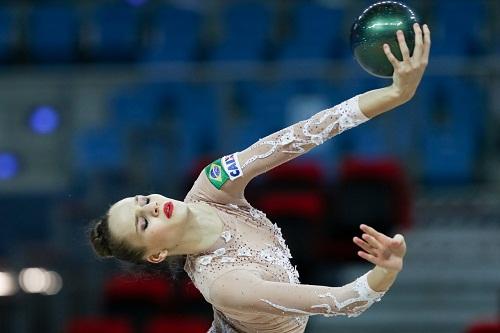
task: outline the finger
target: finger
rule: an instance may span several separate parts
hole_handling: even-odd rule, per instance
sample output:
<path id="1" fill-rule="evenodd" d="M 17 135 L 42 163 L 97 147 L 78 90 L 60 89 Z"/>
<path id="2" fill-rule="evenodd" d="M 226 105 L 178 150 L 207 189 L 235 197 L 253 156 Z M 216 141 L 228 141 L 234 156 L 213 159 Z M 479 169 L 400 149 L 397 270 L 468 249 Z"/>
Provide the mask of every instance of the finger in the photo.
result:
<path id="1" fill-rule="evenodd" d="M 368 234 L 372 236 L 377 240 L 382 243 L 386 243 L 387 241 L 391 240 L 391 238 L 377 231 L 373 228 L 364 224 L 361 224 L 360 227 L 361 230 Z"/>
<path id="2" fill-rule="evenodd" d="M 413 53 L 412 58 L 419 59 L 421 57 L 423 50 L 422 51 L 423 46 L 423 42 L 422 31 L 419 24 L 415 23 L 413 26 L 415 34 L 415 45 Z"/>
<path id="3" fill-rule="evenodd" d="M 358 251 L 357 255 L 364 259 L 376 265 L 378 264 L 378 261 L 376 257 L 368 253 L 362 251 Z"/>
<path id="4" fill-rule="evenodd" d="M 354 237 L 353 239 L 354 243 L 360 247 L 365 251 L 369 253 L 372 253 L 374 249 L 366 242 L 363 240 L 357 237 Z"/>
<path id="5" fill-rule="evenodd" d="M 372 248 L 377 249 L 381 249 L 382 247 L 381 245 L 374 237 L 366 233 L 362 235 L 362 239 L 366 241 Z"/>
<path id="6" fill-rule="evenodd" d="M 404 236 L 400 234 L 396 234 L 398 235 L 395 235 L 391 242 L 390 246 L 393 248 L 398 248 L 403 245 L 404 241 Z"/>
<path id="7" fill-rule="evenodd" d="M 429 28 L 427 24 L 423 24 L 424 41 L 423 47 L 422 62 L 424 62 L 426 65 L 428 62 L 431 44 L 431 33 Z"/>
<path id="8" fill-rule="evenodd" d="M 409 50 L 405 40 L 404 33 L 400 30 L 398 30 L 397 33 L 397 37 L 400 49 L 403 57 L 403 61 L 408 61 L 410 57 L 409 52 Z"/>
<path id="9" fill-rule="evenodd" d="M 390 47 L 388 44 L 384 44 L 383 49 L 385 54 L 387 58 L 394 68 L 395 70 L 399 65 L 399 60 L 395 57 L 391 51 Z"/>

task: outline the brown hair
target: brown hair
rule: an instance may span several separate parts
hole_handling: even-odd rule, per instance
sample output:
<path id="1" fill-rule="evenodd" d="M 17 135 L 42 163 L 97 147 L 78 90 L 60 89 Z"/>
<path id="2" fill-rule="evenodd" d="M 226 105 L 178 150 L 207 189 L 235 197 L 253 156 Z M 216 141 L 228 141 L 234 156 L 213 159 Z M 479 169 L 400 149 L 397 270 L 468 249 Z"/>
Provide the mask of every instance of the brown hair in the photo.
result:
<path id="1" fill-rule="evenodd" d="M 115 258 L 123 262 L 133 264 L 129 269 L 135 273 L 144 273 L 162 275 L 169 272 L 171 277 L 176 278 L 175 274 L 182 270 L 182 266 L 186 256 L 169 257 L 161 263 L 153 264 L 144 259 L 146 252 L 146 248 L 142 247 L 134 247 L 124 240 L 116 240 L 111 233 L 109 227 L 109 213 L 106 213 L 105 215 L 91 222 L 88 234 L 94 252 L 101 258 Z"/>
<path id="2" fill-rule="evenodd" d="M 106 214 L 93 222 L 90 231 L 90 238 L 93 248 L 97 255 L 103 258 L 109 258 L 113 257 L 125 261 L 137 264 L 144 262 L 143 256 L 144 257 L 146 249 L 142 247 L 138 248 L 133 247 L 124 240 L 118 241 L 111 235 L 109 227 L 109 215 Z"/>

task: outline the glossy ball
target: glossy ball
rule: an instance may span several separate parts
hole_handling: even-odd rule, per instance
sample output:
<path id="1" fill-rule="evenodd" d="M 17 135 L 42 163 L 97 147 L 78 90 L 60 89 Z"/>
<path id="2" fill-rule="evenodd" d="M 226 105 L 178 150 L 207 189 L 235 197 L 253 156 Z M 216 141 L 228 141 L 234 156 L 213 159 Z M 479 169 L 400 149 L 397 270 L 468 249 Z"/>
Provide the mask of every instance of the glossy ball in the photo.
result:
<path id="1" fill-rule="evenodd" d="M 393 1 L 383 1 L 374 4 L 365 9 L 352 25 L 350 37 L 351 48 L 354 56 L 361 67 L 371 74 L 379 77 L 388 78 L 392 77 L 393 71 L 393 67 L 387 58 L 383 50 L 383 44 L 388 43 L 392 53 L 401 61 L 402 57 L 396 35 L 397 30 L 402 30 L 411 55 L 415 44 L 415 35 L 413 29 L 413 24 L 418 22 L 417 16 L 413 10 L 407 6 L 399 2 Z"/>

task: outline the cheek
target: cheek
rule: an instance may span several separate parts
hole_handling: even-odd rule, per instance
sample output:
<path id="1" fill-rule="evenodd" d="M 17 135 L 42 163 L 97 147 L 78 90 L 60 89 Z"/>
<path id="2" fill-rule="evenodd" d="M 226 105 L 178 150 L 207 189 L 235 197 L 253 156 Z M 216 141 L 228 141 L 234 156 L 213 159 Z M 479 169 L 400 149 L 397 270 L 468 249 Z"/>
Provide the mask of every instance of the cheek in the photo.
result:
<path id="1" fill-rule="evenodd" d="M 163 244 L 168 240 L 169 230 L 168 226 L 167 226 L 163 223 L 160 221 L 156 223 L 151 224 L 149 229 L 145 237 L 146 242 L 150 245 L 154 245 Z"/>

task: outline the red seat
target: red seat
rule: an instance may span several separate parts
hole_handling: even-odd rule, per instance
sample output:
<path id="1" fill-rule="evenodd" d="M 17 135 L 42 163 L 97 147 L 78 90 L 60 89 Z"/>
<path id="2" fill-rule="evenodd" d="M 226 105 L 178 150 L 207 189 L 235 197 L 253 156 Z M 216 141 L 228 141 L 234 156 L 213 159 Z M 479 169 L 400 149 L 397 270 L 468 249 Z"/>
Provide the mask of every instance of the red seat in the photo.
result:
<path id="1" fill-rule="evenodd" d="M 500 321 L 496 321 L 498 322 L 480 322 L 472 324 L 467 330 L 466 333 L 500 333 Z"/>
<path id="2" fill-rule="evenodd" d="M 167 316 L 163 317 L 158 317 L 151 320 L 145 325 L 144 333 L 206 333 L 211 325 L 211 320 L 202 317 L 192 316 Z"/>
<path id="3" fill-rule="evenodd" d="M 190 279 L 184 279 L 181 283 L 181 298 L 188 301 L 197 301 L 204 302 L 204 299 L 200 291 L 198 290 Z"/>
<path id="4" fill-rule="evenodd" d="M 165 278 L 151 276 L 141 277 L 130 275 L 117 275 L 119 276 L 114 276 L 107 281 L 104 287 L 105 297 L 108 302 L 113 302 L 125 300 L 140 300 L 161 305 L 165 304 L 173 295 L 174 289 L 170 281 Z"/>
<path id="5" fill-rule="evenodd" d="M 328 207 L 328 219 L 321 237 L 314 245 L 316 257 L 337 262 L 342 261 L 356 261 L 360 260 L 357 254 L 358 247 L 352 241 L 353 236 L 360 235 L 359 224 L 364 223 L 372 226 L 379 231 L 391 236 L 397 230 L 408 228 L 411 224 L 411 199 L 410 190 L 405 172 L 398 162 L 390 159 L 370 160 L 346 159 L 341 163 L 338 181 L 332 189 Z"/>
<path id="6" fill-rule="evenodd" d="M 324 176 L 323 171 L 320 165 L 315 162 L 311 160 L 310 161 L 290 162 L 281 165 L 267 172 L 266 175 L 270 181 L 276 182 L 281 181 L 287 182 L 290 181 L 299 181 L 305 183 L 306 181 L 309 185 L 313 185 L 320 184 L 322 181 Z"/>
<path id="7" fill-rule="evenodd" d="M 326 203 L 324 193 L 324 186 L 325 182 L 323 172 L 321 166 L 313 161 L 303 161 L 299 162 L 290 162 L 279 166 L 271 170 L 264 175 L 262 183 L 257 190 L 257 194 L 254 196 L 255 206 L 263 211 L 273 219 L 278 219 L 289 220 L 290 217 L 303 220 L 307 222 L 321 223 L 326 210 Z"/>
<path id="8" fill-rule="evenodd" d="M 321 230 L 327 210 L 326 196 L 324 191 L 326 180 L 321 165 L 313 160 L 301 160 L 283 164 L 269 171 L 263 175 L 254 193 L 252 188 L 248 188 L 246 193 L 250 202 L 257 208 L 267 214 L 270 220 L 280 226 L 284 238 L 290 249 L 293 259 L 292 263 L 300 269 L 302 279 L 306 281 L 311 275 L 315 264 L 313 251 L 314 245 L 317 240 L 317 235 Z"/>
<path id="9" fill-rule="evenodd" d="M 406 173 L 399 162 L 391 159 L 368 160 L 350 158 L 343 161 L 340 167 L 340 183 L 345 183 L 357 181 L 377 182 L 383 182 L 389 186 L 394 194 L 395 201 L 393 207 L 395 214 L 395 222 L 399 227 L 406 228 L 411 227 L 411 192 Z"/>
<path id="10" fill-rule="evenodd" d="M 271 216 L 290 216 L 301 217 L 308 221 L 319 223 L 324 216 L 325 208 L 325 204 L 324 199 L 320 193 L 314 192 L 285 192 L 277 191 L 268 193 L 257 201 L 257 206 Z"/>
<path id="11" fill-rule="evenodd" d="M 121 318 L 76 318 L 71 320 L 70 320 L 65 329 L 65 333 L 133 333 L 133 328 L 131 324 L 128 320 Z"/>

